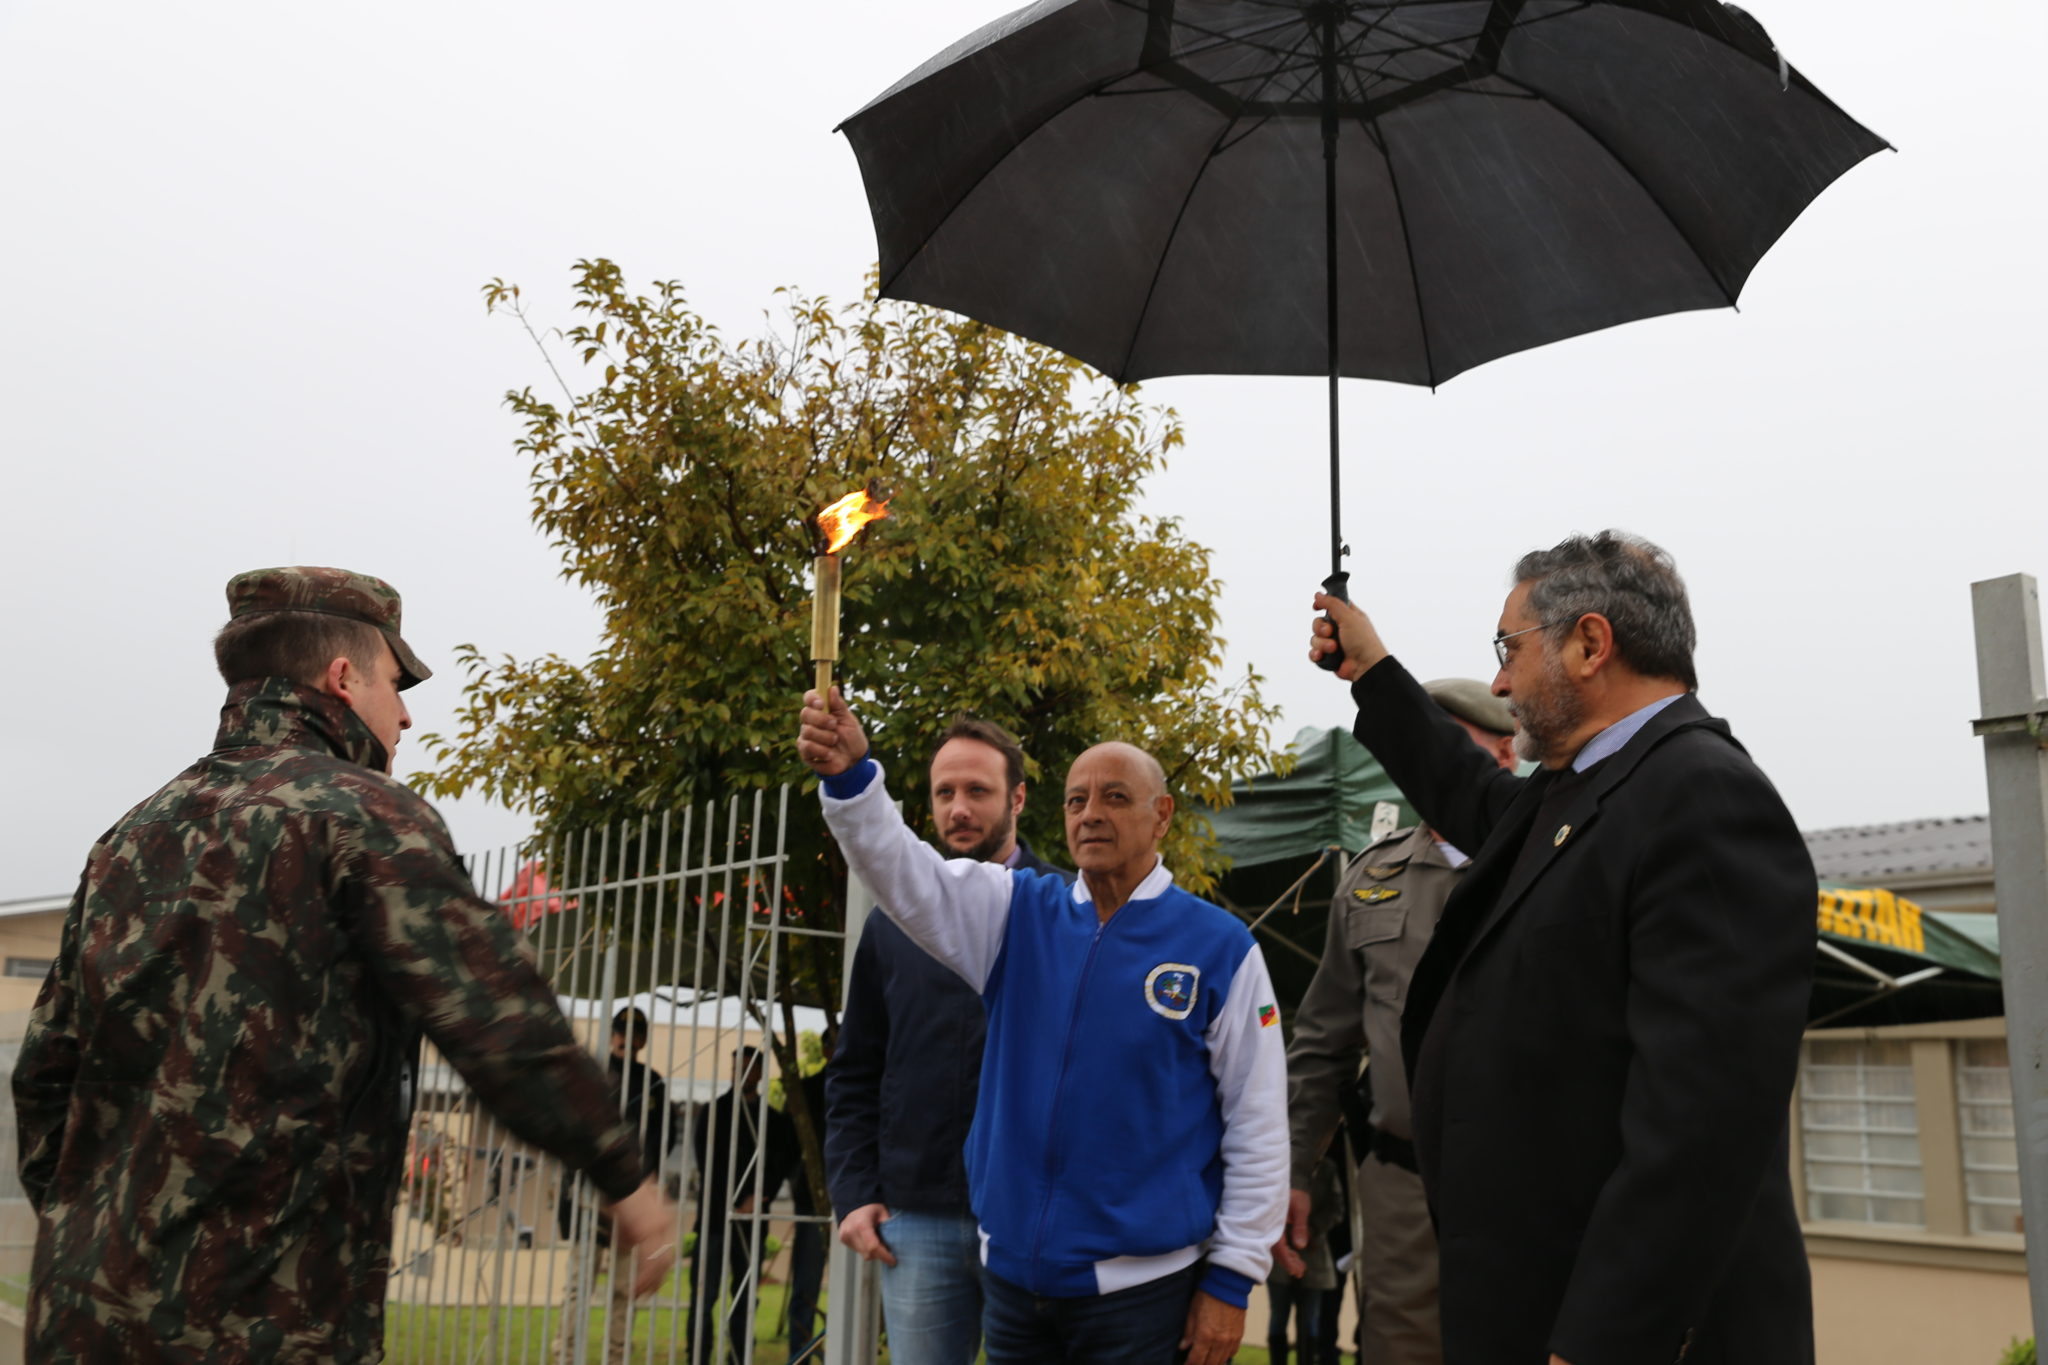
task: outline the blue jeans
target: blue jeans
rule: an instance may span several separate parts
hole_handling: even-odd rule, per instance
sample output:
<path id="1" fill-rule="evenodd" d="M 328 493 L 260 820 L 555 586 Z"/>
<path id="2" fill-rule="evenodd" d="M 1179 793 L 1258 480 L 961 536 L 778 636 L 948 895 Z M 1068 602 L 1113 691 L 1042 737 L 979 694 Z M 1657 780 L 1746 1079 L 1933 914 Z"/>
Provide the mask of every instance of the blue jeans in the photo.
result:
<path id="1" fill-rule="evenodd" d="M 879 1285 L 892 1365 L 972 1365 L 981 1346 L 984 1285 L 977 1225 L 973 1216 L 899 1210 L 881 1224 L 878 1232 L 896 1260 L 896 1266 L 879 1266 Z"/>
<path id="2" fill-rule="evenodd" d="M 984 1276 L 987 1298 L 985 1326 L 988 1365 L 1173 1365 L 1200 1270 L 1199 1263 L 1161 1278 L 1106 1295 L 1070 1298 L 1043 1298 L 989 1273 Z"/>

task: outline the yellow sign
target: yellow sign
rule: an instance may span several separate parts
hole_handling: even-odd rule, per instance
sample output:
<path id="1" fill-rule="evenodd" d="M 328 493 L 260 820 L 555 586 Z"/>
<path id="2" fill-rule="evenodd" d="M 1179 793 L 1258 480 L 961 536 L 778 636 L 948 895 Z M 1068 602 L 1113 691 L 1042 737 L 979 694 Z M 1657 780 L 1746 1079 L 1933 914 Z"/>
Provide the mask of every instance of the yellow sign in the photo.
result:
<path id="1" fill-rule="evenodd" d="M 1818 890 L 1818 929 L 1837 937 L 1870 942 L 1917 953 L 1925 953 L 1921 906 L 1883 890 Z"/>

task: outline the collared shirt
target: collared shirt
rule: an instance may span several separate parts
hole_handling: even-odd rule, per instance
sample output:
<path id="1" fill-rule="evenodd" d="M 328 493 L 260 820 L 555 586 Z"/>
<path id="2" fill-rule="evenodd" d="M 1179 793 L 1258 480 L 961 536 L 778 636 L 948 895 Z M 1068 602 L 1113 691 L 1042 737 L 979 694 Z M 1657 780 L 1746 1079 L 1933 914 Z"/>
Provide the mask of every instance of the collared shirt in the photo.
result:
<path id="1" fill-rule="evenodd" d="M 1155 865 L 1128 896 L 1126 903 L 1152 899 L 1164 894 L 1168 888 L 1174 884 L 1174 878 L 1161 859 L 1155 856 Z M 1076 904 L 1093 904 L 1093 894 L 1084 875 L 1077 875 L 1072 884 L 1072 898 Z"/>
<path id="2" fill-rule="evenodd" d="M 1585 744 L 1570 764 L 1574 772 L 1582 772 L 1594 764 L 1622 749 L 1655 715 L 1687 693 L 1682 692 L 1655 700 L 1606 728 Z"/>

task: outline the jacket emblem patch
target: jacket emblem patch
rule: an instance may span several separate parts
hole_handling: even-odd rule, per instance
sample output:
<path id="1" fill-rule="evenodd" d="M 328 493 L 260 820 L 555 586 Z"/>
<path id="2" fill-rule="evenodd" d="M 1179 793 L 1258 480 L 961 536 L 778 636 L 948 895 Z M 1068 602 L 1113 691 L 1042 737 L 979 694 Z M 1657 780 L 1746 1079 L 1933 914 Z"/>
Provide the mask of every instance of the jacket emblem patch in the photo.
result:
<path id="1" fill-rule="evenodd" d="M 1356 899 L 1368 904 L 1375 904 L 1397 898 L 1401 893 L 1399 888 L 1376 886 L 1375 887 L 1357 889 L 1352 893 Z"/>
<path id="2" fill-rule="evenodd" d="M 1194 1009 L 1199 993 L 1199 968 L 1190 965 L 1177 963 L 1162 963 L 1152 969 L 1145 979 L 1145 1002 L 1155 1013 L 1172 1020 L 1186 1019 Z"/>
<path id="3" fill-rule="evenodd" d="M 1260 1005 L 1258 1013 L 1261 1028 L 1274 1027 L 1279 1021 L 1276 1008 L 1270 1004 Z"/>

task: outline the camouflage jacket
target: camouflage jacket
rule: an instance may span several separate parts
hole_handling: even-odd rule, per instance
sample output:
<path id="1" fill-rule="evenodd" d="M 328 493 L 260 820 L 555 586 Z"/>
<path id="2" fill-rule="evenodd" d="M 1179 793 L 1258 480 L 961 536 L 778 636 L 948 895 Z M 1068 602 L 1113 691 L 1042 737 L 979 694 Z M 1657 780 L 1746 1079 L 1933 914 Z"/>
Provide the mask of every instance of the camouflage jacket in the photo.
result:
<path id="1" fill-rule="evenodd" d="M 215 750 L 123 818 L 93 849 L 64 925 L 61 953 L 39 997 L 14 1075 L 22 1181 L 39 1216 L 27 1323 L 29 1361 L 377 1362 L 394 1206 L 407 1140 L 402 1078 L 421 1029 L 512 1131 L 586 1174 L 610 1198 L 631 1193 L 643 1175 L 635 1133 L 620 1120 L 601 1067 L 577 1042 L 503 912 L 477 897 L 436 812 L 383 772 L 383 748 L 346 704 L 282 679 L 240 684 L 229 693 Z"/>

